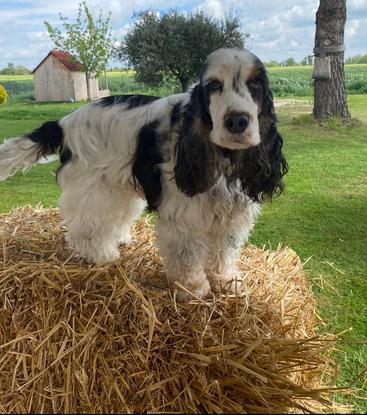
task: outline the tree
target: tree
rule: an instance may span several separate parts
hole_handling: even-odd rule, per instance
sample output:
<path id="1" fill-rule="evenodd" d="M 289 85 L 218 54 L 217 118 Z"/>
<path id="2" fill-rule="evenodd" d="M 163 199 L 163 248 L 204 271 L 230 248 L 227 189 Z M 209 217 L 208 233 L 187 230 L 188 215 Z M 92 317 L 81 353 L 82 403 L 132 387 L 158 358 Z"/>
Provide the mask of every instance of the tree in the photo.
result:
<path id="1" fill-rule="evenodd" d="M 300 63 L 305 66 L 310 65 L 312 65 L 313 61 L 313 57 L 312 55 L 308 55 L 304 57 Z"/>
<path id="2" fill-rule="evenodd" d="M 0 74 L 5 75 L 22 75 L 29 74 L 32 72 L 27 68 L 25 67 L 20 65 L 16 66 L 12 63 L 8 63 L 8 66 L 0 71 Z"/>
<path id="3" fill-rule="evenodd" d="M 280 62 L 279 62 L 275 60 L 270 60 L 269 62 L 265 62 L 265 66 L 270 68 L 271 67 L 276 67 L 281 65 Z"/>
<path id="4" fill-rule="evenodd" d="M 314 104 L 313 113 L 315 118 L 321 118 L 331 116 L 339 116 L 345 118 L 350 117 L 347 104 L 344 70 L 344 30 L 346 19 L 346 0 L 320 0 L 319 8 L 316 15 L 315 53 L 316 57 L 314 63 Z"/>
<path id="5" fill-rule="evenodd" d="M 183 91 L 187 90 L 190 82 L 194 81 L 207 55 L 220 47 L 236 47 L 243 48 L 246 35 L 242 35 L 239 29 L 239 21 L 237 17 L 229 17 L 222 21 L 215 20 L 200 12 L 194 14 L 184 15 L 174 11 L 162 16 L 149 10 L 138 15 L 138 20 L 126 36 L 122 46 L 117 50 L 117 55 L 120 59 L 125 60 L 135 69 L 137 80 L 151 86 L 155 86 L 167 81 L 178 83 Z"/>
<path id="6" fill-rule="evenodd" d="M 297 63 L 294 58 L 291 57 L 284 61 L 284 65 L 287 66 L 296 66 L 297 64 Z"/>
<path id="7" fill-rule="evenodd" d="M 69 23 L 68 18 L 60 14 L 60 18 L 65 32 L 63 33 L 58 29 L 51 26 L 48 22 L 44 21 L 50 37 L 58 48 L 69 53 L 76 60 L 82 64 L 86 77 L 87 83 L 88 99 L 91 99 L 90 84 L 90 80 L 93 76 L 97 77 L 105 70 L 113 49 L 111 40 L 110 13 L 105 20 L 102 16 L 101 10 L 99 16 L 95 21 L 85 2 L 79 3 L 77 19 L 74 23 Z"/>

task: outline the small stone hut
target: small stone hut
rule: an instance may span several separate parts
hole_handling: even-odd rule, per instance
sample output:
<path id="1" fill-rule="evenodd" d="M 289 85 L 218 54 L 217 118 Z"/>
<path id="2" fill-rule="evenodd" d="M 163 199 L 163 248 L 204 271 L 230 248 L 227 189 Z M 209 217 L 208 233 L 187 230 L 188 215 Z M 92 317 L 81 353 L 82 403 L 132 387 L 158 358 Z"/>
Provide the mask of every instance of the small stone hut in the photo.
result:
<path id="1" fill-rule="evenodd" d="M 89 99 L 88 98 L 86 77 L 81 64 L 74 59 L 71 55 L 66 52 L 54 49 L 50 51 L 46 57 L 42 60 L 32 72 L 34 81 L 35 101 L 53 101 L 57 102 L 64 101 L 77 101 Z M 100 90 L 99 87 L 98 79 L 92 78 L 90 81 L 91 99 L 97 99 L 109 95 L 109 89 Z"/>

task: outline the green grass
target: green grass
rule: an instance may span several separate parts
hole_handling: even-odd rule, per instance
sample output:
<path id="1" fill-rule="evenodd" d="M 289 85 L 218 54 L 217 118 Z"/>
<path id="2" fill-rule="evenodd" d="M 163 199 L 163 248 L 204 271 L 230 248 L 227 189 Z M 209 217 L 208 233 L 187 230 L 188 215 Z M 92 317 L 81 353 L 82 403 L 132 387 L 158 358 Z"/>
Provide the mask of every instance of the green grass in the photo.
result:
<path id="1" fill-rule="evenodd" d="M 293 104 L 283 107 L 278 111 L 280 119 L 280 129 L 285 139 L 285 151 L 291 169 L 285 178 L 286 190 L 283 195 L 272 203 L 264 206 L 263 213 L 252 236 L 251 243 L 275 247 L 279 244 L 288 245 L 296 251 L 303 261 L 310 259 L 305 268 L 313 284 L 320 312 L 325 321 L 324 329 L 336 333 L 350 329 L 344 336 L 345 341 L 339 345 L 340 351 L 338 358 L 341 369 L 338 383 L 342 385 L 348 384 L 367 368 L 367 171 L 366 167 L 367 153 L 367 127 L 353 121 L 345 124 L 333 118 L 321 126 L 312 121 L 310 101 L 306 105 L 302 99 L 300 104 Z M 349 97 L 349 107 L 353 115 L 367 123 L 367 95 Z M 367 399 L 367 378 L 366 373 L 354 385 L 365 390 L 361 394 Z M 356 399 L 357 411 L 367 413 L 366 401 Z M 356 344 L 355 341 L 365 341 L 364 345 Z"/>
<path id="2" fill-rule="evenodd" d="M 336 354 L 340 365 L 339 385 L 349 385 L 367 366 L 367 345 L 358 343 L 367 339 L 367 143 L 367 126 L 352 122 L 344 124 L 334 118 L 321 125 L 314 123 L 310 115 L 312 102 L 308 96 L 292 101 L 287 105 L 279 107 L 279 128 L 285 139 L 284 150 L 291 169 L 285 178 L 286 190 L 281 197 L 263 206 L 263 211 L 250 241 L 256 245 L 276 248 L 279 244 L 291 246 L 304 261 L 311 258 L 305 266 L 317 298 L 319 313 L 325 320 L 321 329 L 336 333 L 349 329 L 338 347 L 340 352 Z M 0 184 L 0 212 L 6 212 L 15 206 L 30 203 L 34 205 L 40 202 L 45 206 L 55 206 L 60 193 L 53 175 L 58 163 L 37 166 L 25 175 L 19 174 Z M 47 120 L 59 118 L 83 104 L 39 104 L 17 101 L 0 110 L 0 139 L 17 135 L 30 130 Z M 351 95 L 349 99 L 349 106 L 353 116 L 367 122 L 367 95 Z M 366 398 L 366 376 L 361 376 L 353 385 L 361 389 L 360 394 Z M 357 412 L 367 412 L 367 400 L 353 399 Z"/>

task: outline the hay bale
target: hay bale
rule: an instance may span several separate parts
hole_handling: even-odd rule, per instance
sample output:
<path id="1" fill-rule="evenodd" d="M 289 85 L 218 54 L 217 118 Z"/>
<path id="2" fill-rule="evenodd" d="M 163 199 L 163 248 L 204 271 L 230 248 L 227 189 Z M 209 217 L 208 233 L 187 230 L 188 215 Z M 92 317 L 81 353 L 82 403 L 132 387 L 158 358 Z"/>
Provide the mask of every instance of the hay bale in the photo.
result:
<path id="1" fill-rule="evenodd" d="M 43 210 L 26 207 L 0 217 L 1 236 L 0 261 L 0 413 L 55 412 L 185 412 L 242 413 L 329 412 L 335 409 L 330 399 L 331 388 L 327 385 L 332 364 L 328 353 L 336 338 L 316 336 L 315 329 L 317 321 L 313 296 L 297 255 L 289 248 L 267 251 L 251 246 L 243 250 L 239 266 L 245 277 L 248 297 L 221 296 L 211 300 L 195 300 L 178 304 L 166 289 L 166 282 L 151 228 L 144 218 L 134 226 L 135 244 L 122 247 L 120 260 L 109 266 L 91 266 L 75 258 L 64 242 L 58 209 Z"/>

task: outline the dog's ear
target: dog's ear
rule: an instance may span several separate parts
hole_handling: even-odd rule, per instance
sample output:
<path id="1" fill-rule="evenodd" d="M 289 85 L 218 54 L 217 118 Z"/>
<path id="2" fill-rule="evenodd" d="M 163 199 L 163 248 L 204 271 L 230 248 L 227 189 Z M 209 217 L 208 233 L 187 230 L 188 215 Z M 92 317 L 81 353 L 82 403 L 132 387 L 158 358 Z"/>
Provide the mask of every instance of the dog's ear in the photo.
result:
<path id="1" fill-rule="evenodd" d="M 232 179 L 240 179 L 243 191 L 255 201 L 259 202 L 271 198 L 280 194 L 285 189 L 281 178 L 288 172 L 288 165 L 282 153 L 283 139 L 276 126 L 277 120 L 274 108 L 273 97 L 266 80 L 264 87 L 261 109 L 258 117 L 261 140 L 260 144 L 245 151 L 233 152 L 231 156 L 231 160 L 233 167 L 233 175 Z"/>
<path id="2" fill-rule="evenodd" d="M 199 193 L 205 192 L 213 186 L 217 178 L 216 153 L 213 144 L 211 144 L 209 137 L 212 126 L 212 122 L 209 111 L 204 89 L 200 83 L 192 90 L 190 100 L 184 110 L 183 119 L 176 146 L 176 151 L 175 178 L 177 187 L 183 192 L 191 197 Z"/>

